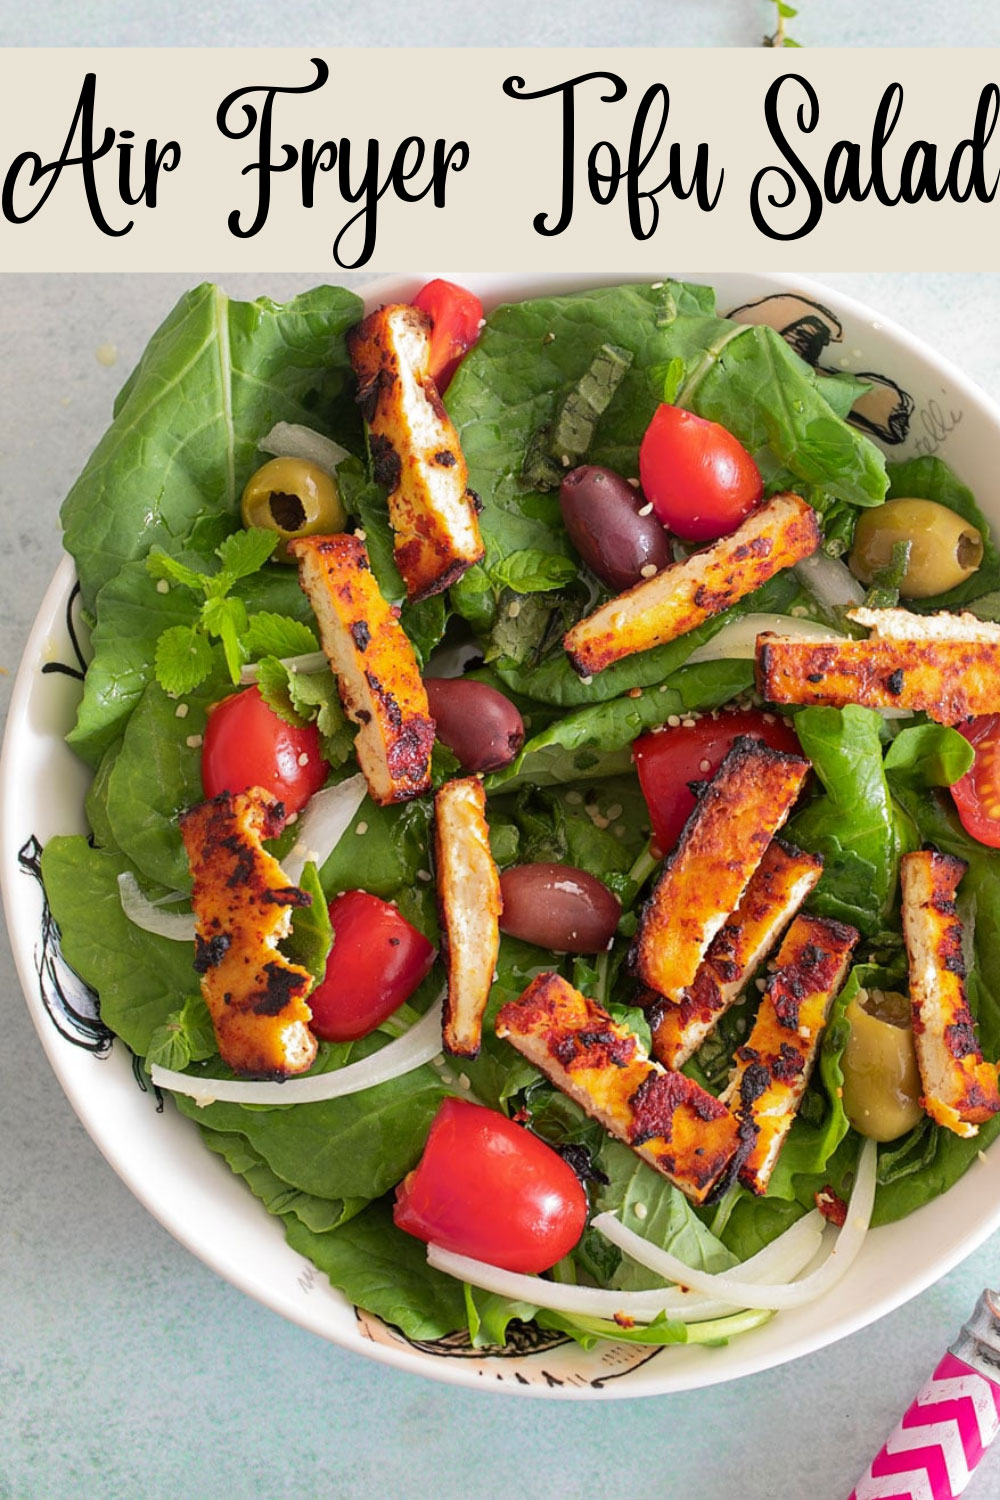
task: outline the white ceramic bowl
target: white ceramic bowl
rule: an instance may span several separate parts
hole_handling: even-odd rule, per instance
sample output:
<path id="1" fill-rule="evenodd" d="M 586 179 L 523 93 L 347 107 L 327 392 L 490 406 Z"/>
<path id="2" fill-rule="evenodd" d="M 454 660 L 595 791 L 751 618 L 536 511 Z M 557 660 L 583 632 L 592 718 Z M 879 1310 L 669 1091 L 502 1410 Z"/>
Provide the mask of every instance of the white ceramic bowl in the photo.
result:
<path id="1" fill-rule="evenodd" d="M 460 1339 L 418 1345 L 355 1310 L 313 1267 L 285 1244 L 281 1229 L 215 1155 L 204 1149 L 193 1125 L 138 1085 L 129 1053 L 104 1037 L 86 993 L 61 961 L 37 876 L 36 849 L 55 833 L 86 831 L 82 805 L 89 773 L 63 743 L 80 691 L 74 633 L 74 570 L 68 558 L 58 568 L 33 628 L 15 684 L 0 771 L 0 870 L 8 925 L 25 997 L 45 1051 L 72 1105 L 101 1151 L 133 1192 L 174 1236 L 225 1278 L 272 1309 L 337 1344 L 404 1369 L 456 1384 L 552 1398 L 632 1397 L 688 1389 L 749 1374 L 817 1349 L 891 1311 L 943 1275 L 1000 1225 L 1000 1148 L 995 1148 L 944 1196 L 899 1223 L 871 1232 L 859 1260 L 834 1294 L 716 1349 L 608 1346 L 589 1354 L 553 1336 L 508 1354 L 472 1352 Z M 1000 410 L 961 374 L 911 335 L 833 291 L 801 280 L 738 273 L 709 277 L 677 273 L 714 282 L 723 311 L 758 303 L 749 317 L 793 328 L 798 347 L 821 353 L 820 364 L 881 377 L 867 410 L 871 424 L 894 457 L 939 451 L 1000 521 L 995 485 L 996 457 L 1000 450 Z M 454 274 L 492 306 L 501 301 L 633 279 L 624 274 L 572 278 Z M 424 276 L 379 282 L 368 289 L 368 305 L 411 296 Z"/>

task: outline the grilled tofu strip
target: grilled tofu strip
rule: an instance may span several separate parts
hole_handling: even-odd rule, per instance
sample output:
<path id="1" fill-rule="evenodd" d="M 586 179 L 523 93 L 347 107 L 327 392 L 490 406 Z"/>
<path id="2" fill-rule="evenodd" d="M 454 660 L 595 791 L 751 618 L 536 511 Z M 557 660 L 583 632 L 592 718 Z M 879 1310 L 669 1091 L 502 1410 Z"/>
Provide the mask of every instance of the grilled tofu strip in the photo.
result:
<path id="1" fill-rule="evenodd" d="M 1000 1110 L 996 1065 L 984 1061 L 977 1039 L 976 1025 L 966 998 L 962 924 L 956 910 L 955 894 L 967 867 L 961 858 L 929 851 L 904 854 L 901 865 L 903 927 L 909 962 L 909 986 L 916 1053 L 923 1091 L 922 1106 L 938 1124 L 965 1138 L 976 1135 L 978 1126 Z"/>
<path id="2" fill-rule="evenodd" d="M 711 941 L 737 906 L 775 833 L 784 824 L 808 773 L 809 763 L 801 757 L 776 752 L 752 737 L 738 737 L 691 814 L 641 914 L 629 960 L 638 978 L 649 988 L 677 1004 L 694 980 Z"/>
<path id="3" fill-rule="evenodd" d="M 686 633 L 755 590 L 775 574 L 810 555 L 818 548 L 822 536 L 816 511 L 797 495 L 779 494 L 752 512 L 735 532 L 611 599 L 570 629 L 563 639 L 571 664 L 582 677 L 595 674 L 624 657 L 653 648 Z"/>
<path id="4" fill-rule="evenodd" d="M 444 1049 L 453 1055 L 474 1058 L 480 1049 L 483 1018 L 493 981 L 499 946 L 499 918 L 502 908 L 499 875 L 491 853 L 485 811 L 486 798 L 482 782 L 475 776 L 446 782 L 435 797 L 435 846 L 438 904 L 443 948 L 447 966 L 447 988 L 443 1020 Z"/>
<path id="5" fill-rule="evenodd" d="M 854 703 L 873 708 L 897 707 L 922 711 L 941 723 L 954 724 L 967 717 L 1000 711 L 1000 626 L 980 621 L 970 614 L 937 614 L 919 617 L 901 609 L 876 610 L 860 608 L 848 612 L 851 619 L 873 630 L 868 640 L 820 640 L 763 633 L 756 640 L 756 679 L 758 692 L 770 702 L 838 706 Z"/>
<path id="6" fill-rule="evenodd" d="M 259 787 L 234 795 L 226 792 L 181 814 L 179 822 L 194 881 L 192 902 L 196 920 L 196 969 L 201 975 L 201 988 L 212 1019 L 221 1057 L 237 1074 L 248 1077 L 278 1079 L 308 1070 L 318 1047 L 309 1025 L 312 1015 L 305 998 L 313 984 L 309 972 L 285 959 L 276 944 L 291 931 L 291 909 L 312 904 L 308 894 L 289 884 L 281 867 L 260 841 L 278 836 L 285 822 L 283 805 Z"/>
<path id="7" fill-rule="evenodd" d="M 292 541 L 287 549 L 298 561 L 300 583 L 312 606 L 319 626 L 322 646 L 337 680 L 340 698 L 348 718 L 360 726 L 354 748 L 373 800 L 381 805 L 396 803 L 426 792 L 430 784 L 430 759 L 436 733 L 413 647 L 373 576 L 364 544 L 354 536 L 340 534 L 332 536 L 307 536 Z"/>
<path id="8" fill-rule="evenodd" d="M 498 1014 L 495 1034 L 506 1039 L 592 1117 L 696 1203 L 703 1202 L 736 1153 L 738 1142 L 738 1124 L 726 1106 L 682 1073 L 669 1072 L 648 1057 L 639 1039 L 556 974 L 538 975 L 518 999 L 505 1005 Z"/>
<path id="9" fill-rule="evenodd" d="M 359 383 L 359 400 L 368 428 L 375 480 L 387 489 L 396 563 L 412 601 L 444 590 L 485 555 L 478 522 L 479 500 L 468 488 L 468 471 L 456 432 L 429 374 L 431 321 L 425 313 L 410 305 L 392 305 L 379 308 L 348 334 L 348 349 Z"/>
<path id="10" fill-rule="evenodd" d="M 637 1002 L 649 1008 L 653 1054 L 666 1068 L 679 1069 L 695 1052 L 731 1005 L 735 1002 L 821 876 L 823 865 L 821 857 L 798 850 L 776 838 L 770 843 L 735 912 L 717 932 L 693 981 L 677 1005 L 646 989 Z"/>
<path id="11" fill-rule="evenodd" d="M 794 921 L 781 946 L 748 1041 L 736 1051 L 736 1067 L 722 1098 L 734 1109 L 741 1126 L 740 1180 L 756 1194 L 763 1194 L 810 1078 L 831 1006 L 845 979 L 852 951 L 859 935 L 855 929 L 835 921 L 800 914 Z"/>

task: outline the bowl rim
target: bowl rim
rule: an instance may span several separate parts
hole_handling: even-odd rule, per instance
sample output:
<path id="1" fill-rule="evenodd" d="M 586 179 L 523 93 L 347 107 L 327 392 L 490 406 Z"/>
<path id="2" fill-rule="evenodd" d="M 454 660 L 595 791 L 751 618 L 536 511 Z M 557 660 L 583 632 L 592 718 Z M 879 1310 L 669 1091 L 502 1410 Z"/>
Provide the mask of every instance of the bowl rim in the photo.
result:
<path id="1" fill-rule="evenodd" d="M 460 1361 L 432 1357 L 416 1347 L 373 1343 L 353 1324 L 341 1331 L 319 1326 L 306 1306 L 233 1264 L 225 1249 L 205 1239 L 167 1195 L 125 1165 L 88 1104 L 89 1091 L 69 1075 L 63 1041 L 35 998 L 34 934 L 22 933 L 14 918 L 21 899 L 14 887 L 18 876 L 16 823 L 21 810 L 14 784 L 20 734 L 36 684 L 35 668 L 54 623 L 65 609 L 75 578 L 73 559 L 64 554 L 48 586 L 29 633 L 13 685 L 0 760 L 0 888 L 18 978 L 46 1056 L 75 1113 L 107 1161 L 129 1189 L 170 1234 L 218 1274 L 269 1309 L 336 1344 L 406 1372 L 465 1387 L 548 1399 L 615 1399 L 668 1394 L 746 1377 L 819 1350 L 883 1317 L 940 1279 L 1000 1226 L 1000 1193 L 992 1209 L 925 1267 L 887 1285 L 883 1292 L 828 1326 L 794 1335 L 786 1347 L 761 1351 L 750 1334 L 743 1336 L 689 1379 L 665 1361 L 630 1372 L 630 1378 L 595 1388 L 589 1383 L 556 1386 L 507 1380 L 488 1383 Z M 715 284 L 721 276 L 743 276 L 760 286 L 760 295 L 792 290 L 868 325 L 878 335 L 941 373 L 966 405 L 978 408 L 1000 438 L 1000 406 L 959 368 L 905 328 L 852 297 L 817 280 L 792 273 L 730 272 L 677 272 L 675 277 Z M 382 301 L 401 298 L 435 274 L 470 285 L 489 303 L 648 280 L 648 276 L 625 273 L 448 273 L 440 272 L 382 276 L 357 288 L 368 310 Z M 271 1218 L 256 1204 L 262 1221 Z"/>

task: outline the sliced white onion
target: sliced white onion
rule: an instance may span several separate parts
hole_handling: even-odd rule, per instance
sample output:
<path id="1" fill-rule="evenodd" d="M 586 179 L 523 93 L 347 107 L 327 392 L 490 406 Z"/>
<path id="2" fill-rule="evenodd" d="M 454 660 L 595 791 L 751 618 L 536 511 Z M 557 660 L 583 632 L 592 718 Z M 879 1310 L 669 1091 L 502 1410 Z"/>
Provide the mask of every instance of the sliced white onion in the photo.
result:
<path id="1" fill-rule="evenodd" d="M 201 1107 L 217 1102 L 257 1105 L 286 1105 L 316 1102 L 357 1093 L 405 1074 L 431 1061 L 440 1053 L 442 1007 L 440 999 L 405 1035 L 391 1042 L 374 1055 L 334 1071 L 277 1082 L 209 1079 L 176 1072 L 154 1065 L 151 1071 L 152 1082 L 157 1087 L 190 1096 Z"/>
<path id="2" fill-rule="evenodd" d="M 794 570 L 800 581 L 823 606 L 831 610 L 861 605 L 864 598 L 864 591 L 847 566 L 842 560 L 830 557 L 820 550 L 795 565 Z"/>
<path id="3" fill-rule="evenodd" d="M 276 456 L 296 458 L 313 463 L 332 475 L 339 463 L 349 456 L 348 451 L 328 437 L 304 425 L 279 422 L 258 443 L 258 449 Z"/>
<path id="4" fill-rule="evenodd" d="M 721 1297 L 740 1307 L 785 1310 L 803 1305 L 829 1291 L 851 1266 L 861 1248 L 868 1231 L 875 1197 L 877 1149 L 873 1141 L 866 1139 L 861 1149 L 845 1223 L 828 1256 L 817 1270 L 801 1280 L 785 1286 L 762 1286 L 730 1272 L 712 1274 L 687 1266 L 669 1252 L 656 1247 L 624 1226 L 612 1213 L 601 1214 L 593 1220 L 593 1226 L 614 1244 L 638 1262 L 661 1276 L 709 1295 Z"/>
<path id="5" fill-rule="evenodd" d="M 754 659 L 757 634 L 771 632 L 781 635 L 794 635 L 801 638 L 835 640 L 844 638 L 841 632 L 835 631 L 825 624 L 811 619 L 772 613 L 752 613 L 732 620 L 707 642 L 697 648 L 687 659 L 687 665 L 717 659 Z"/>
<path id="6" fill-rule="evenodd" d="M 126 917 L 139 928 L 166 938 L 181 941 L 194 942 L 196 930 L 194 913 L 190 912 L 167 912 L 158 904 L 151 901 L 142 891 L 134 875 L 128 871 L 120 873 L 117 881 L 122 909 Z"/>
<path id="7" fill-rule="evenodd" d="M 557 1283 L 535 1276 L 512 1272 L 431 1244 L 426 1252 L 430 1266 L 482 1289 L 518 1301 L 572 1315 L 610 1319 L 619 1313 L 640 1323 L 649 1322 L 663 1313 L 686 1322 L 702 1322 L 740 1311 L 744 1304 L 678 1287 L 635 1291 L 620 1291 Z M 811 1261 L 822 1239 L 821 1216 L 815 1211 L 798 1222 L 739 1268 L 742 1276 L 754 1282 L 792 1277 Z"/>
<path id="8" fill-rule="evenodd" d="M 296 842 L 281 864 L 290 884 L 295 885 L 300 880 L 305 864 L 311 861 L 320 869 L 350 826 L 367 793 L 365 778 L 360 773 L 333 786 L 323 789 L 312 797 L 298 820 Z"/>
<path id="9" fill-rule="evenodd" d="M 283 666 L 291 673 L 309 673 L 318 671 L 327 666 L 327 659 L 323 650 L 316 651 L 281 659 Z M 251 663 L 243 666 L 240 673 L 240 681 L 244 684 L 256 683 L 259 679 L 258 663 Z"/>

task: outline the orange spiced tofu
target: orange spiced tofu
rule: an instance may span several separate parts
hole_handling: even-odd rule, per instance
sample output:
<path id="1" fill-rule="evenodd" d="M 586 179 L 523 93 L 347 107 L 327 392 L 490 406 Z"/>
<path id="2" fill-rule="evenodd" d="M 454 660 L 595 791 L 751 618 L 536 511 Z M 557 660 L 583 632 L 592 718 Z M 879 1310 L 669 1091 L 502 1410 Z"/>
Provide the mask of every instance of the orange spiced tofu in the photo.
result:
<path id="1" fill-rule="evenodd" d="M 499 918 L 502 908 L 499 875 L 490 850 L 489 829 L 485 814 L 486 799 L 482 781 L 474 776 L 448 781 L 435 797 L 435 860 L 439 917 L 447 969 L 447 989 L 444 1007 L 443 1034 L 445 1050 L 453 1055 L 475 1057 L 480 1050 L 483 1015 L 490 995 L 499 947 Z"/>

